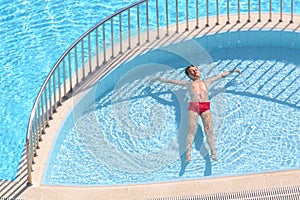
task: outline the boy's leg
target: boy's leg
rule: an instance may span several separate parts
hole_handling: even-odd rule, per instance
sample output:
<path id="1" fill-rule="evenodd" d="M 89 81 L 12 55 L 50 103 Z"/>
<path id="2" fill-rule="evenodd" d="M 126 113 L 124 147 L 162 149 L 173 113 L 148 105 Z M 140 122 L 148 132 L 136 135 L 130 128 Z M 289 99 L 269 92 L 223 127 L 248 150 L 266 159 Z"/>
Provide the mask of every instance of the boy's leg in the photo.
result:
<path id="1" fill-rule="evenodd" d="M 213 160 L 217 160 L 216 150 L 215 145 L 215 141 L 213 132 L 212 119 L 211 113 L 209 109 L 208 111 L 206 111 L 201 114 L 201 118 L 204 126 L 204 129 L 207 139 L 209 145 L 211 150 L 211 157 Z"/>
<path id="2" fill-rule="evenodd" d="M 197 124 L 198 117 L 198 113 L 193 111 L 189 111 L 188 114 L 188 124 L 189 122 L 188 132 L 186 140 L 186 146 L 187 144 L 186 151 L 186 160 L 184 161 L 189 162 L 191 159 L 191 150 L 195 136 L 197 129 L 197 127 L 198 123 Z"/>

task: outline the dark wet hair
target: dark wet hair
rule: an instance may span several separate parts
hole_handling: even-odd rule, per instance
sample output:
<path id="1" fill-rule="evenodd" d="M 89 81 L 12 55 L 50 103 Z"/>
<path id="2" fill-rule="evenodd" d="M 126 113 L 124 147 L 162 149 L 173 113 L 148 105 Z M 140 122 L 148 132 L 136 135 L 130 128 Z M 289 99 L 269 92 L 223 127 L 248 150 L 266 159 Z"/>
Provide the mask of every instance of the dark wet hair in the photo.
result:
<path id="1" fill-rule="evenodd" d="M 188 71 L 190 67 L 194 67 L 195 66 L 191 64 L 191 65 L 185 68 L 185 73 L 188 77 L 189 75 L 189 71 Z"/>

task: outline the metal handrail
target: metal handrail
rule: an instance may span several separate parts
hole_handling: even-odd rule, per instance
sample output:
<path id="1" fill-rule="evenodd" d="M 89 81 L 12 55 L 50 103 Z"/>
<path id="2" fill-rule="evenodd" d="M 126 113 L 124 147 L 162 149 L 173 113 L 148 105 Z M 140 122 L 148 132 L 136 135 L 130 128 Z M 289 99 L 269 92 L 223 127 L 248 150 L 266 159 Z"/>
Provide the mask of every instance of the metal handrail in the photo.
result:
<path id="1" fill-rule="evenodd" d="M 103 66 L 109 59 L 113 60 L 115 56 L 115 40 L 114 27 L 119 28 L 119 54 L 124 53 L 123 44 L 128 44 L 127 50 L 131 50 L 131 45 L 132 33 L 131 26 L 137 25 L 137 36 L 138 40 L 137 45 L 140 45 L 141 27 L 145 28 L 144 33 L 147 37 L 146 42 L 150 41 L 149 29 L 151 19 L 155 27 L 151 28 L 156 32 L 156 36 L 154 40 L 159 39 L 161 26 L 166 29 L 165 35 L 169 36 L 169 17 L 168 12 L 170 7 L 169 0 L 165 0 L 160 8 L 158 0 L 153 3 L 156 10 L 153 16 L 157 16 L 153 19 L 149 18 L 149 5 L 148 0 L 141 0 L 133 4 L 126 7 L 111 15 L 91 28 L 76 40 L 62 55 L 55 64 L 48 75 L 39 91 L 32 109 L 28 123 L 26 139 L 28 180 L 28 184 L 32 185 L 32 178 L 31 174 L 35 156 L 39 147 L 39 143 L 42 139 L 42 135 L 57 109 L 63 102 L 67 98 L 68 94 L 72 93 L 74 88 L 87 78 L 89 73 L 91 73 L 100 67 L 100 54 L 99 49 L 102 44 L 102 60 Z M 189 12 L 196 12 L 196 24 L 195 28 L 199 28 L 198 0 L 196 1 L 195 10 L 190 9 L 188 1 L 186 0 L 186 7 L 185 20 L 186 26 L 184 31 L 188 31 L 190 21 Z M 175 32 L 179 33 L 179 23 L 181 23 L 178 16 L 178 0 L 176 0 L 172 11 L 175 10 Z M 230 11 L 230 7 L 229 0 L 226 1 L 226 10 L 224 14 L 227 18 L 226 24 L 229 24 L 234 13 Z M 203 26 L 209 26 L 209 20 L 211 16 L 209 12 L 211 5 L 209 7 L 209 1 L 205 1 L 206 13 L 202 13 L 202 17 L 206 17 L 206 24 Z M 216 21 L 215 25 L 219 25 L 219 2 L 216 0 L 215 9 L 216 7 Z M 291 0 L 290 23 L 293 23 L 294 7 L 294 1 Z M 269 0 L 269 21 L 272 21 L 272 0 Z M 258 3 L 258 22 L 261 21 L 261 0 Z M 123 27 L 122 21 L 123 21 L 122 15 L 124 12 L 128 17 L 127 24 Z M 123 32 L 124 28 L 127 28 L 128 39 L 123 43 Z M 95 34 L 95 47 L 92 48 L 91 37 L 92 34 Z M 141 26 L 141 13 L 145 15 L 145 25 Z M 250 5 L 248 6 L 248 17 L 247 21 L 250 22 L 251 14 Z M 137 24 L 132 24 L 130 20 L 132 16 L 137 18 Z M 238 17 L 236 23 L 240 22 L 240 5 L 238 5 Z M 280 5 L 280 23 L 282 20 L 282 2 Z M 165 19 L 166 23 L 161 25 L 159 19 Z M 165 13 L 158 11 L 164 6 L 166 11 Z M 130 11 L 137 8 L 137 13 L 136 15 Z M 145 3 L 144 12 L 141 12 L 141 7 Z M 110 29 L 110 33 L 106 36 L 106 29 Z M 94 56 L 92 56 L 92 49 L 96 51 Z M 160 18 L 160 14 L 165 14 L 164 18 Z M 107 54 L 111 54 L 111 58 L 107 58 Z M 115 26 L 115 20 L 120 23 Z M 87 47 L 85 44 L 87 39 Z M 248 5 L 251 2 L 248 0 Z M 94 64 L 92 59 L 95 59 Z"/>

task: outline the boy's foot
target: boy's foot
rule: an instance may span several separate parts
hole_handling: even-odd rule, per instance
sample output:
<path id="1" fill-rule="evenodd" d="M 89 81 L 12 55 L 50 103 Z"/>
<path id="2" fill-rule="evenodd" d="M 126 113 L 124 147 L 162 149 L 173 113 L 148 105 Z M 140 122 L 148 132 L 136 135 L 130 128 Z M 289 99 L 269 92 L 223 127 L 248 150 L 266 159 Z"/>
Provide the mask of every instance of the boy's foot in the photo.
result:
<path id="1" fill-rule="evenodd" d="M 217 155 L 216 154 L 212 154 L 211 156 L 212 160 L 217 161 L 218 159 L 217 160 Z"/>
<path id="2" fill-rule="evenodd" d="M 187 153 L 186 156 L 185 162 L 187 163 L 191 161 L 191 155 Z"/>

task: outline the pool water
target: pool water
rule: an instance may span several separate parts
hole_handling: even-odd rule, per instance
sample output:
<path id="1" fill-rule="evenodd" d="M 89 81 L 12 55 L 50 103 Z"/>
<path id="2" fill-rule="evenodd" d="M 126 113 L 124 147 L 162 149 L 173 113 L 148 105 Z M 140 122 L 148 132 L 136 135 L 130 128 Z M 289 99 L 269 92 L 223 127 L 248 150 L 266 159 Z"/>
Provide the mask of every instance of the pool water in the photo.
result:
<path id="1" fill-rule="evenodd" d="M 75 1 L 71 0 L 59 1 L 46 1 L 38 0 L 33 2 L 24 0 L 17 0 L 12 3 L 8 1 L 0 1 L 0 23 L 1 27 L 0 34 L 1 38 L 0 51 L 0 106 L 1 110 L 0 115 L 0 128 L 1 132 L 0 137 L 1 144 L 0 151 L 0 180 L 15 180 L 25 143 L 27 125 L 30 112 L 35 99 L 40 87 L 54 64 L 63 52 L 82 34 L 87 30 L 87 27 L 91 27 L 117 10 L 135 2 L 134 0 L 120 1 L 101 2 L 93 0 L 89 1 Z M 295 13 L 299 13 L 300 6 L 300 0 L 295 0 L 294 5 Z M 220 1 L 220 14 L 225 13 L 226 9 L 225 3 Z M 180 7 L 179 13 L 183 13 L 184 9 L 183 3 Z M 290 12 L 290 7 L 284 7 L 284 12 Z M 278 1 L 273 1 L 273 8 L 277 7 Z M 242 11 L 247 11 L 247 6 L 242 6 Z M 267 11 L 268 6 L 262 6 L 263 11 Z M 206 11 L 202 10 L 199 15 L 203 16 Z M 236 7 L 232 6 L 233 12 L 236 12 Z M 205 6 L 200 6 L 200 11 Z M 231 0 L 230 5 L 235 2 Z M 152 6 L 150 10 L 150 11 L 156 6 Z M 288 0 L 282 2 L 289 2 Z M 216 12 L 212 10 L 209 12 Z"/>
<path id="2" fill-rule="evenodd" d="M 200 65 L 206 75 L 219 73 L 236 67 L 242 71 L 242 75 L 234 74 L 225 78 L 213 86 L 211 97 L 216 139 L 216 145 L 219 161 L 215 162 L 210 160 L 206 139 L 203 133 L 200 122 L 192 153 L 192 160 L 187 166 L 183 161 L 186 129 L 184 107 L 186 93 L 181 88 L 150 82 L 151 78 L 162 75 L 173 78 L 185 79 L 182 66 L 189 64 L 180 56 L 174 55 L 175 50 L 169 51 L 165 48 L 146 53 L 125 64 L 136 66 L 140 66 L 123 73 L 120 81 L 116 75 L 122 70 L 118 68 L 98 83 L 95 94 L 93 103 L 79 116 L 75 107 L 62 126 L 51 153 L 43 180 L 43 184 L 58 185 L 111 185 L 159 182 L 192 179 L 210 176 L 211 177 L 229 176 L 295 169 L 300 167 L 299 129 L 300 89 L 300 68 L 299 49 L 268 47 L 262 46 L 256 47 L 239 46 L 228 48 L 217 46 L 209 51 L 208 58 L 212 63 Z M 174 67 L 164 69 L 163 65 L 156 67 L 141 64 L 142 60 L 158 65 L 167 60 L 169 66 Z M 107 85 L 106 79 L 117 83 L 111 87 Z M 220 34 L 220 39 L 227 34 Z M 105 91 L 102 85 L 107 86 Z"/>
<path id="3" fill-rule="evenodd" d="M 0 180 L 11 180 L 15 179 L 22 152 L 25 147 L 25 143 L 28 119 L 35 99 L 38 92 L 47 75 L 56 61 L 73 42 L 90 27 L 119 9 L 136 1 L 132 0 L 112 2 L 111 4 L 103 3 L 94 0 L 90 1 L 75 1 L 71 0 L 61 1 L 49 1 L 39 0 L 35 1 L 17 0 L 12 2 L 8 1 L 0 1 L 0 24 L 1 28 L 0 33 L 1 40 L 0 47 L 0 120 L 0 141 L 1 145 L 0 150 Z"/>

